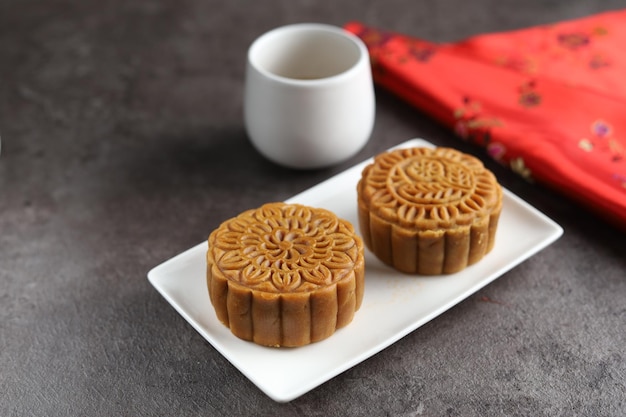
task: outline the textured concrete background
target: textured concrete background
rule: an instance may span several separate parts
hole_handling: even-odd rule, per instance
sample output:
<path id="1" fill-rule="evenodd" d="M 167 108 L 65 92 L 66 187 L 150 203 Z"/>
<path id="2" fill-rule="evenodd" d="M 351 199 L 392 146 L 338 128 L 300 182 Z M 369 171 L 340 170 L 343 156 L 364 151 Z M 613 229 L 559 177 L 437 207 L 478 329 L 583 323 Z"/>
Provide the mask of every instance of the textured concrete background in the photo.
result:
<path id="1" fill-rule="evenodd" d="M 488 160 L 480 149 L 468 147 L 438 125 L 384 91 L 377 91 L 377 121 L 372 139 L 361 153 L 341 166 L 314 172 L 294 172 L 271 165 L 253 150 L 244 133 L 241 114 L 242 82 L 246 48 L 256 36 L 275 26 L 307 20 L 340 25 L 352 20 L 436 41 L 451 41 L 479 33 L 512 29 L 577 17 L 624 6 L 623 1 L 549 0 L 535 1 L 487 0 L 214 1 L 208 0 L 0 0 L 0 131 L 3 137 L 0 164 L 0 416 L 224 415 L 309 416 L 381 415 L 420 416 L 558 415 L 625 416 L 626 278 L 625 235 L 542 187 L 529 184 Z M 224 219 L 266 202 L 285 199 L 378 152 L 413 137 L 423 137 L 439 145 L 454 146 L 482 158 L 504 185 L 559 222 L 566 231 L 560 240 L 438 318 L 368 360 L 288 404 L 277 404 L 264 395 L 186 323 L 146 281 L 147 270 L 203 240 Z"/>

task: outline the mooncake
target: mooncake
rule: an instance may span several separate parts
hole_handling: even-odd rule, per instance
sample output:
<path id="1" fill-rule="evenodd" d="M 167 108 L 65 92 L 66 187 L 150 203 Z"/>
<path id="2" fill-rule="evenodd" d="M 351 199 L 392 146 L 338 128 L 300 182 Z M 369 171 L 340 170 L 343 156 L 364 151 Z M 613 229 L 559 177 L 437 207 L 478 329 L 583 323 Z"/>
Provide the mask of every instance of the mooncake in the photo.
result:
<path id="1" fill-rule="evenodd" d="M 362 303 L 364 291 L 364 245 L 351 223 L 338 217 L 328 210 L 296 204 L 268 203 L 258 208 L 246 211 L 224 222 L 209 235 L 207 257 L 207 283 L 210 299 L 218 319 L 237 337 L 265 346 L 284 347 L 298 347 L 326 339 L 338 329 L 349 324 Z"/>
<path id="2" fill-rule="evenodd" d="M 493 173 L 487 169 L 479 159 L 465 153 L 449 148 L 426 148 L 418 147 L 390 151 L 377 155 L 372 163 L 365 167 L 357 186 L 359 227 L 366 246 L 384 263 L 402 272 L 411 274 L 434 275 L 455 273 L 481 260 L 494 246 L 498 222 L 502 207 L 502 189 Z"/>

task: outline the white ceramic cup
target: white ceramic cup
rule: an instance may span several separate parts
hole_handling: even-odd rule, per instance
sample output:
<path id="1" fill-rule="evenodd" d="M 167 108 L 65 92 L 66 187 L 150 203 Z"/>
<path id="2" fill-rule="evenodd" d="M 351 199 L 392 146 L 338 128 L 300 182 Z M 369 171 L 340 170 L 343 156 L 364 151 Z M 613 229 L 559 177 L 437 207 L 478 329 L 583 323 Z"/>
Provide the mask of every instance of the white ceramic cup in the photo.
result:
<path id="1" fill-rule="evenodd" d="M 272 161 L 288 167 L 305 169 L 326 167 L 344 161 L 357 153 L 368 141 L 373 128 L 375 116 L 375 99 L 368 53 L 366 47 L 358 37 L 338 27 L 328 25 L 307 23 L 284 26 L 267 32 L 253 42 L 248 51 L 244 98 L 244 120 L 247 133 L 252 143 L 259 152 Z"/>

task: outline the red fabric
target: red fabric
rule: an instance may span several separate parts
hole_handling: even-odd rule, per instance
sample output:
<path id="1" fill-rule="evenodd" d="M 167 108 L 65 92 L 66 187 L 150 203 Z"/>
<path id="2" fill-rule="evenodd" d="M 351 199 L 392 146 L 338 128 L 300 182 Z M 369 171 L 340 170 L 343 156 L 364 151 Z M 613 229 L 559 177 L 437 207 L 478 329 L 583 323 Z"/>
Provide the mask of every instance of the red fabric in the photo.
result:
<path id="1" fill-rule="evenodd" d="M 369 49 L 375 82 L 411 103 L 455 131 L 461 138 L 485 147 L 489 155 L 530 180 L 536 180 L 557 189 L 626 229 L 626 10 L 601 14 L 581 19 L 515 31 L 477 36 L 454 44 L 438 44 L 369 27 L 357 22 L 349 23 L 345 28 L 363 39 Z"/>

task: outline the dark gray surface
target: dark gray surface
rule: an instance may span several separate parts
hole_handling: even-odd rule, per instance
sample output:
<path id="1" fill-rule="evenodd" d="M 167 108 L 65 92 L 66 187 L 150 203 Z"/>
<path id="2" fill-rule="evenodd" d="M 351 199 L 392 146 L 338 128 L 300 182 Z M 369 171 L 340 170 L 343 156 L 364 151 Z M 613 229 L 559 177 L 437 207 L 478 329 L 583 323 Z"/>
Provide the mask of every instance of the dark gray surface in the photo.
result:
<path id="1" fill-rule="evenodd" d="M 453 135 L 384 91 L 377 91 L 377 120 L 372 140 L 358 156 L 336 168 L 312 172 L 295 172 L 276 167 L 260 157 L 248 142 L 242 126 L 241 101 L 245 52 L 250 42 L 264 31 L 283 24 L 310 21 L 340 25 L 352 20 L 437 41 L 452 41 L 472 34 L 526 27 L 624 6 L 622 1 L 550 0 L 543 1 L 453 0 L 425 1 L 234 1 L 172 0 L 122 1 L 0 0 L 0 127 L 2 135 L 0 177 L 0 416 L 226 415 L 318 416 L 373 415 L 428 416 L 546 415 L 625 416 L 626 266 L 625 235 L 550 191 L 528 183 L 487 160 L 481 150 L 460 143 Z M 258 390 L 186 323 L 146 281 L 147 270 L 203 240 L 222 220 L 266 202 L 285 199 L 378 152 L 413 137 L 423 137 L 439 145 L 454 146 L 482 157 L 507 187 L 560 223 L 566 231 L 561 239 L 465 301 L 377 355 L 288 404 L 276 404 Z"/>

